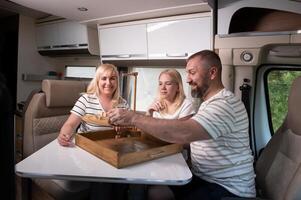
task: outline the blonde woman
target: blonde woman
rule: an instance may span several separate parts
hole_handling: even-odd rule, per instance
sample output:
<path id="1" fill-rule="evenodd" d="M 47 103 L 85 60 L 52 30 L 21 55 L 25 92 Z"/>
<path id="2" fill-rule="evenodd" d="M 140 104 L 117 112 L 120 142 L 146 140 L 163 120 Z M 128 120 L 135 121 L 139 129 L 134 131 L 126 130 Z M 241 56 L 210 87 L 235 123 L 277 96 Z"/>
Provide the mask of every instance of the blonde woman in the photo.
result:
<path id="1" fill-rule="evenodd" d="M 155 118 L 168 119 L 173 119 L 188 118 L 195 114 L 195 107 L 191 100 L 187 99 L 184 92 L 182 80 L 180 73 L 174 69 L 166 69 L 160 73 L 159 78 L 158 94 L 155 100 L 149 107 L 147 111 L 147 115 L 149 115 Z"/>
<path id="2" fill-rule="evenodd" d="M 113 108 L 116 104 L 120 107 L 128 108 L 128 104 L 125 100 L 121 98 L 119 90 L 119 77 L 117 69 L 114 65 L 110 64 L 102 64 L 97 68 L 95 76 L 90 83 L 87 88 L 87 92 L 80 97 L 72 109 L 69 117 L 61 129 L 58 138 L 58 142 L 63 146 L 69 146 L 72 134 L 76 131 L 76 128 L 80 125 L 77 131 L 78 133 L 85 132 L 96 131 L 104 129 L 108 129 L 99 125 L 91 124 L 86 122 L 81 119 L 85 114 L 97 115 L 101 113 L 104 113 Z"/>
<path id="3" fill-rule="evenodd" d="M 69 117 L 61 129 L 58 138 L 59 145 L 66 146 L 70 145 L 71 141 L 72 135 L 76 130 L 76 128 L 80 125 L 77 132 L 87 132 L 100 130 L 104 129 L 108 129 L 108 127 L 103 127 L 99 125 L 91 124 L 81 120 L 82 116 L 86 114 L 98 115 L 98 114 L 106 112 L 116 106 L 121 107 L 128 108 L 127 102 L 120 96 L 119 83 L 119 75 L 117 69 L 114 65 L 110 64 L 101 64 L 97 69 L 94 77 L 88 86 L 87 92 L 80 97 L 77 101 L 72 109 Z M 94 182 L 90 184 L 91 189 L 90 196 L 90 200 L 98 199 L 102 196 L 102 199 L 113 199 L 122 200 L 126 194 L 128 186 L 124 184 L 120 184 L 102 183 Z"/>

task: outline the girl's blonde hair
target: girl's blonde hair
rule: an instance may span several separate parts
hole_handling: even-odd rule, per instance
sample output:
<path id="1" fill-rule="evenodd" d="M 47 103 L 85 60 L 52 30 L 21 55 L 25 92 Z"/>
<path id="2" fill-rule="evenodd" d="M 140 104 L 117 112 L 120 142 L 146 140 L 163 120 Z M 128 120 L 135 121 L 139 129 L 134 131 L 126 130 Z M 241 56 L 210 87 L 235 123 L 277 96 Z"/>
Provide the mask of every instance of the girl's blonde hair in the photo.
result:
<path id="1" fill-rule="evenodd" d="M 166 69 L 161 72 L 158 79 L 160 80 L 161 75 L 166 74 L 170 76 L 173 82 L 177 84 L 178 86 L 178 92 L 176 94 L 175 101 L 174 99 L 175 107 L 175 111 L 181 106 L 186 96 L 185 97 L 185 93 L 183 87 L 182 79 L 180 73 L 175 69 Z M 158 89 L 158 96 L 161 101 L 161 99 L 160 92 Z M 166 109 L 164 109 L 163 112 L 166 112 Z"/>
<path id="2" fill-rule="evenodd" d="M 98 83 L 102 75 L 107 72 L 114 73 L 115 73 L 117 80 L 117 87 L 112 96 L 112 100 L 120 101 L 120 97 L 119 78 L 119 74 L 117 69 L 114 65 L 110 64 L 101 64 L 97 69 L 94 77 L 90 83 L 87 88 L 87 93 L 90 94 L 96 94 L 99 98 L 100 96 L 99 89 L 99 85 Z"/>

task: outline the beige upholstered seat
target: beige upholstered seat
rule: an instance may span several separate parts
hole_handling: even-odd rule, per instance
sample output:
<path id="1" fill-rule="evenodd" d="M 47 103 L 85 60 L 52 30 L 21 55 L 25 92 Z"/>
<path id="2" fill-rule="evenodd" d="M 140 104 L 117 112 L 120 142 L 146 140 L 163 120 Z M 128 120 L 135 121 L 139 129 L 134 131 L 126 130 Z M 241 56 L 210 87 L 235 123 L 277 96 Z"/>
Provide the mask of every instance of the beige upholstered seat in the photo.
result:
<path id="1" fill-rule="evenodd" d="M 255 171 L 256 173 L 256 182 L 258 189 L 259 196 L 265 199 L 278 200 L 301 200 L 301 102 L 301 77 L 298 77 L 292 84 L 288 100 L 288 113 L 282 125 L 273 136 L 263 151 L 256 163 Z M 231 200 L 236 198 L 224 198 L 224 199 Z"/>
<path id="2" fill-rule="evenodd" d="M 259 192 L 261 192 L 264 197 L 275 200 L 294 200 L 301 199 L 301 103 L 301 77 L 298 77 L 292 84 L 288 100 L 288 111 L 287 116 L 281 127 L 274 135 L 262 153 L 256 164 L 257 183 L 259 187 Z"/>
<path id="3" fill-rule="evenodd" d="M 57 137 L 60 129 L 68 117 L 71 109 L 82 92 L 85 92 L 86 86 L 85 82 L 77 81 L 55 80 L 43 80 L 42 85 L 42 91 L 39 92 L 32 95 L 26 108 L 24 116 L 24 130 L 23 149 L 24 157 L 27 157 L 53 140 Z M 34 179 L 32 182 L 40 187 L 55 199 L 83 199 L 88 196 L 89 183 L 85 182 L 43 179 Z"/>

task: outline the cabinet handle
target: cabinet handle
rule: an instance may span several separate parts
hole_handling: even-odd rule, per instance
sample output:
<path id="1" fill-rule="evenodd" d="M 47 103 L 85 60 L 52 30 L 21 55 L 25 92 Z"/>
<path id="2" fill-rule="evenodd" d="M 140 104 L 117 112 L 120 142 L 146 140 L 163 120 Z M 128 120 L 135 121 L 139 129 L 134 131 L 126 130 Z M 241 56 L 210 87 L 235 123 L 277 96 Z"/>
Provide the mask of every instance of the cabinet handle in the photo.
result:
<path id="1" fill-rule="evenodd" d="M 86 43 L 82 43 L 84 44 L 78 44 L 79 47 L 88 47 L 88 44 Z"/>
<path id="2" fill-rule="evenodd" d="M 51 49 L 51 46 L 39 46 L 38 49 L 40 50 L 47 49 Z"/>
<path id="3" fill-rule="evenodd" d="M 103 55 L 100 57 L 105 58 L 144 58 L 148 57 L 144 54 L 118 54 L 116 55 Z"/>
<path id="4" fill-rule="evenodd" d="M 129 54 L 126 54 L 122 55 L 116 55 L 117 58 L 130 58 L 132 56 Z"/>
<path id="5" fill-rule="evenodd" d="M 73 48 L 77 47 L 77 44 L 72 44 L 68 45 L 54 45 L 53 48 Z"/>
<path id="6" fill-rule="evenodd" d="M 188 55 L 188 53 L 178 54 L 177 53 L 175 54 L 166 53 L 166 57 L 187 57 Z"/>

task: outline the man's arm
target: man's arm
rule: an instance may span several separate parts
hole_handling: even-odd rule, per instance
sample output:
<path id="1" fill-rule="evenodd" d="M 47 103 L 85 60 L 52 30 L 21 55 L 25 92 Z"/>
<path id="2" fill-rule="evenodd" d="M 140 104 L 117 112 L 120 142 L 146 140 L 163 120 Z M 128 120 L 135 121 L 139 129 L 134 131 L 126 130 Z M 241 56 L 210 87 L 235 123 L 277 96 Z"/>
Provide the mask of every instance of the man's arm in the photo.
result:
<path id="1" fill-rule="evenodd" d="M 185 143 L 189 143 L 193 141 L 209 139 L 211 138 L 207 132 L 199 123 L 192 119 L 183 120 L 179 120 L 157 119 L 132 112 L 134 111 L 129 111 L 122 109 L 114 109 L 108 112 L 111 123 L 118 125 L 133 125 L 149 134 L 158 138 L 164 141 L 172 143 L 179 143 L 183 144 Z"/>

